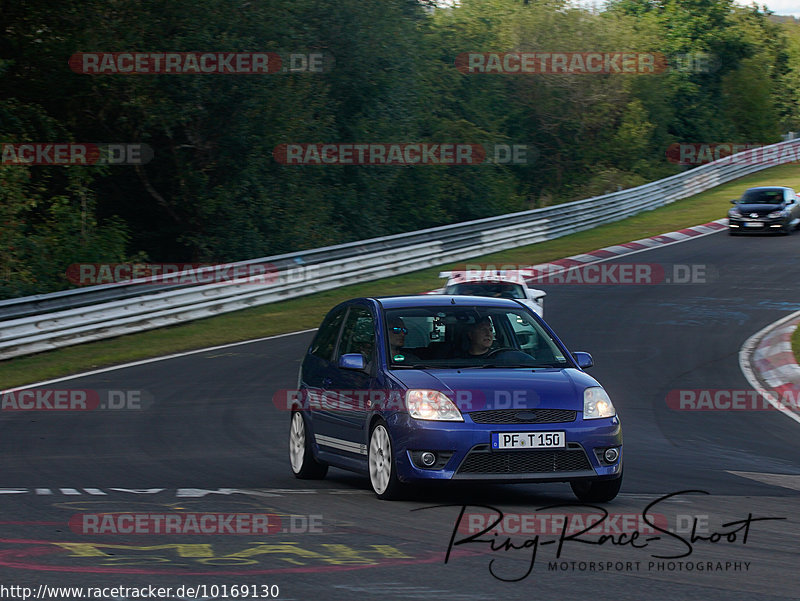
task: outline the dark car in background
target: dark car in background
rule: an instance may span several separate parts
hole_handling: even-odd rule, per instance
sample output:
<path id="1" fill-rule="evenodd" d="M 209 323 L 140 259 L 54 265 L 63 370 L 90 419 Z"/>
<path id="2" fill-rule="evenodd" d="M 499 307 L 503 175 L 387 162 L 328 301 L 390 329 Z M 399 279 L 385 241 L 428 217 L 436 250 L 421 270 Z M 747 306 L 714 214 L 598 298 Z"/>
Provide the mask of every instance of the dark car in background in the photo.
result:
<path id="1" fill-rule="evenodd" d="M 545 322 L 524 304 L 511 299 L 441 295 L 352 299 L 331 309 L 302 360 L 296 400 L 291 408 L 289 444 L 290 465 L 297 478 L 324 478 L 330 465 L 367 475 L 378 498 L 396 499 L 409 483 L 429 481 L 569 482 L 576 496 L 583 501 L 607 502 L 617 495 L 623 478 L 621 424 L 607 392 L 583 370 L 593 364 L 589 353 L 570 353 Z"/>
<path id="2" fill-rule="evenodd" d="M 728 230 L 731 235 L 736 235 L 742 233 L 758 233 L 771 232 L 783 234 L 789 234 L 800 225 L 800 203 L 795 192 L 792 188 L 776 186 L 758 187 L 747 189 L 740 199 L 731 201 L 735 206 L 729 210 L 728 215 L 729 221 Z"/>

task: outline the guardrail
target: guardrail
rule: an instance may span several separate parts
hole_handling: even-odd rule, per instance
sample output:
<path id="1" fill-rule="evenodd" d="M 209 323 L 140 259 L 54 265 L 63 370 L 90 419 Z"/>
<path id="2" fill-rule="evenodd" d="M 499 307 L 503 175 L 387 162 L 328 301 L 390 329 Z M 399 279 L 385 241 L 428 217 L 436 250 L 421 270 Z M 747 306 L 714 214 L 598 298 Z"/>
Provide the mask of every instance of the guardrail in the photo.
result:
<path id="1" fill-rule="evenodd" d="M 0 301 L 0 359 L 4 359 L 160 327 L 297 297 L 350 284 L 383 278 L 555 238 L 611 222 L 685 198 L 742 176 L 780 163 L 795 160 L 795 152 L 800 149 L 800 139 L 769 146 L 784 157 L 766 165 L 747 158 L 755 155 L 750 150 L 676 175 L 631 189 L 545 208 L 339 245 L 240 262 L 217 267 L 213 271 L 239 266 L 268 265 L 276 270 L 272 281 L 264 284 L 257 276 L 220 283 L 204 284 L 171 284 L 166 280 L 133 280 L 127 283 L 96 286 L 43 295 Z"/>

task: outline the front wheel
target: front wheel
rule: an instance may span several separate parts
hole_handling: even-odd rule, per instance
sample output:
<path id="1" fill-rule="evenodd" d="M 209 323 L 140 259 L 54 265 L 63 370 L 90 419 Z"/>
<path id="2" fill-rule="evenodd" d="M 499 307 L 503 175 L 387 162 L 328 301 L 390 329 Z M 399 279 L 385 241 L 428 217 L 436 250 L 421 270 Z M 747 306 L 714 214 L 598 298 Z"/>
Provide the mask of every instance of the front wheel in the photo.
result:
<path id="1" fill-rule="evenodd" d="M 583 502 L 607 502 L 613 500 L 619 492 L 622 482 L 622 474 L 617 478 L 610 480 L 580 481 L 571 482 L 571 487 L 576 497 Z"/>
<path id="2" fill-rule="evenodd" d="M 387 428 L 384 422 L 380 422 L 374 428 L 370 436 L 368 455 L 369 473 L 371 486 L 379 499 L 388 500 L 400 499 L 402 486 L 397 476 L 396 465 L 394 460 L 391 439 Z"/>
<path id="3" fill-rule="evenodd" d="M 299 411 L 295 411 L 292 415 L 290 430 L 289 445 L 290 465 L 295 476 L 299 479 L 322 479 L 327 475 L 328 465 L 317 462 L 313 455 L 311 439 L 306 430 L 304 419 Z"/>

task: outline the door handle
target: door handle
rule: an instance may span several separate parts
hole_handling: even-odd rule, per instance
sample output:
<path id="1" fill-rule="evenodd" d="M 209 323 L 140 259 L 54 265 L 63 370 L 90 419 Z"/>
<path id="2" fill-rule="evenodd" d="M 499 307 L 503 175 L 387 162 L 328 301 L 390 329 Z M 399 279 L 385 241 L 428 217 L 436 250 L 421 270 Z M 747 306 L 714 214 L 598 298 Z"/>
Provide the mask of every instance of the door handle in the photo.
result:
<path id="1" fill-rule="evenodd" d="M 332 384 L 332 379 L 330 378 L 324 378 L 323 383 L 324 386 L 326 387 Z"/>

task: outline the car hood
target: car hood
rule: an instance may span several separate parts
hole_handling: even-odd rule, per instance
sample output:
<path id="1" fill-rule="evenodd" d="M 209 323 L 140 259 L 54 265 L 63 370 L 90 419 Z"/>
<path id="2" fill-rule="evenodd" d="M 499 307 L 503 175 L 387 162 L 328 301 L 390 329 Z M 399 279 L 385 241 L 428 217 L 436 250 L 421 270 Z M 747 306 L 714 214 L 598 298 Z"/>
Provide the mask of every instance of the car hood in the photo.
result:
<path id="1" fill-rule="evenodd" d="M 583 392 L 587 387 L 599 386 L 598 382 L 586 373 L 576 369 L 486 368 L 470 368 L 466 369 L 447 369 L 395 371 L 392 375 L 406 388 L 431 389 L 443 392 L 456 401 L 462 412 L 492 409 L 526 409 L 545 408 L 583 411 Z"/>
<path id="2" fill-rule="evenodd" d="M 784 207 L 779 204 L 738 204 L 733 207 L 745 216 L 751 213 L 755 213 L 759 215 L 765 215 L 773 212 L 782 210 Z"/>

